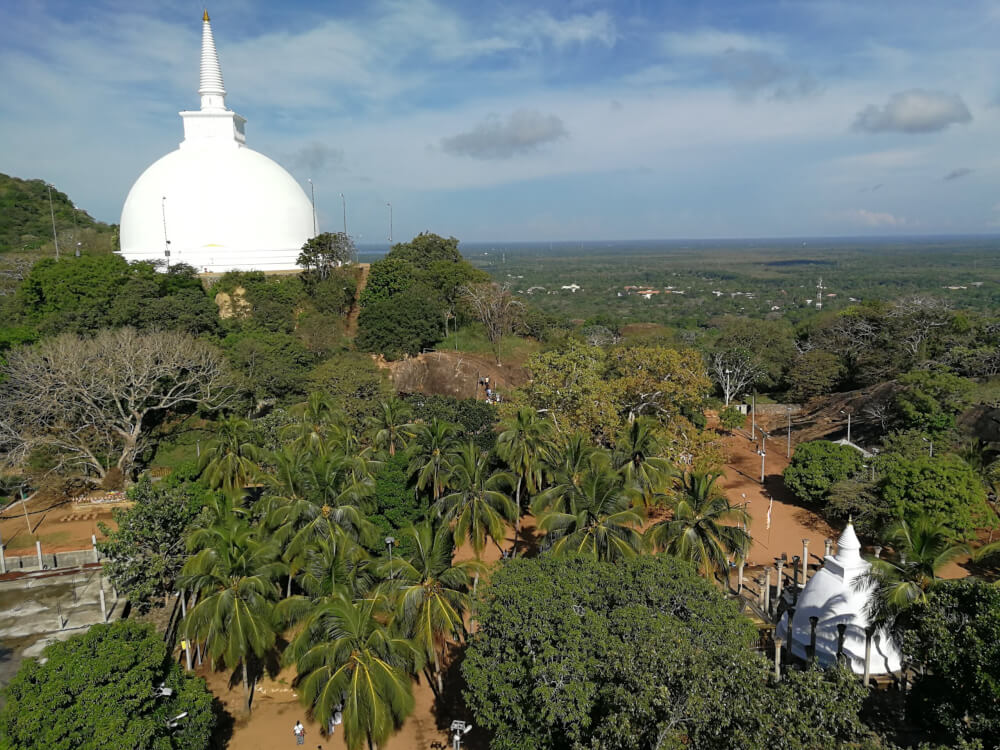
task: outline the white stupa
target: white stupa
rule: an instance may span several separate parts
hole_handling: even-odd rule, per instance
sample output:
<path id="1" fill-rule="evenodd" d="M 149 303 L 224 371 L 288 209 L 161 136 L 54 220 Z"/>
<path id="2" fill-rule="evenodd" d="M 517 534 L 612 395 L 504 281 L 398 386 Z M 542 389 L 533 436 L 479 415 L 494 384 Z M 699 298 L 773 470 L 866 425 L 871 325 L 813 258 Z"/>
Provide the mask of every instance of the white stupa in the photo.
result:
<path id="1" fill-rule="evenodd" d="M 207 10 L 203 17 L 200 84 L 201 110 L 181 112 L 185 137 L 179 148 L 149 166 L 132 187 L 123 206 L 120 231 L 121 253 L 128 261 L 147 260 L 187 263 L 201 272 L 220 272 L 230 270 L 279 270 L 296 268 L 296 259 L 305 241 L 314 235 L 314 212 L 309 198 L 294 178 L 277 163 L 245 145 L 244 117 L 226 108 L 224 85 Z"/>
<path id="2" fill-rule="evenodd" d="M 870 587 L 856 588 L 854 582 L 872 567 L 860 554 L 861 545 L 850 521 L 838 540 L 836 555 L 826 557 L 822 568 L 813 575 L 799 596 L 794 613 L 791 648 L 794 655 L 807 660 L 811 636 L 810 617 L 818 617 L 816 632 L 816 660 L 823 665 L 830 665 L 836 662 L 839 635 L 837 625 L 842 623 L 846 625 L 843 650 L 854 673 L 863 674 L 865 670 L 865 656 L 867 617 L 865 613 Z M 870 674 L 874 675 L 895 672 L 900 669 L 901 655 L 883 631 L 873 635 L 871 647 Z M 781 617 L 775 636 L 787 640 L 787 613 Z"/>

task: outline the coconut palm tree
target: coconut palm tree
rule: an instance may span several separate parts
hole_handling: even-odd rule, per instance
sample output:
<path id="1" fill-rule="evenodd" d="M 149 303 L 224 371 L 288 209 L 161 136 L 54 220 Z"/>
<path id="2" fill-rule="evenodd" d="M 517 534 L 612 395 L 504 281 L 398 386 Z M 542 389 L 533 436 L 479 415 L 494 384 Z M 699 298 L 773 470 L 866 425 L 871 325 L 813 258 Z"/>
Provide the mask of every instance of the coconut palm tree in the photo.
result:
<path id="1" fill-rule="evenodd" d="M 667 489 L 673 477 L 673 466 L 669 460 L 661 457 L 662 450 L 654 431 L 655 421 L 648 417 L 639 417 L 630 423 L 618 437 L 612 457 L 614 467 L 621 473 L 626 484 L 635 488 L 639 492 L 643 506 L 648 509 L 652 504 L 655 496 L 660 495 Z"/>
<path id="2" fill-rule="evenodd" d="M 469 591 L 475 577 L 482 574 L 486 568 L 478 561 L 453 562 L 455 546 L 453 535 L 448 527 L 425 521 L 403 531 L 403 535 L 412 540 L 414 552 L 408 557 L 396 556 L 391 561 L 383 560 L 379 570 L 386 582 L 386 589 L 395 604 L 396 621 L 421 652 L 427 665 L 433 665 L 432 685 L 436 683 L 438 697 L 443 693 L 442 663 L 445 647 L 449 639 L 460 641 L 465 635 L 464 617 L 471 604 Z"/>
<path id="3" fill-rule="evenodd" d="M 893 548 L 889 554 L 870 560 L 872 566 L 868 573 L 857 579 L 855 586 L 871 589 L 865 611 L 872 625 L 883 627 L 896 642 L 900 643 L 906 611 L 914 604 L 926 602 L 928 591 L 940 582 L 940 573 L 944 567 L 962 555 L 970 552 L 968 545 L 955 542 L 951 532 L 944 525 L 925 515 L 920 515 L 910 520 L 901 519 L 894 522 L 884 531 L 884 541 Z"/>
<path id="4" fill-rule="evenodd" d="M 412 454 L 409 469 L 410 476 L 416 476 L 416 486 L 420 491 L 430 487 L 432 500 L 436 501 L 442 496 L 449 467 L 449 455 L 455 450 L 458 429 L 456 425 L 435 418 L 428 424 L 419 424 L 416 428 L 416 439 L 410 447 Z"/>
<path id="5" fill-rule="evenodd" d="M 203 478 L 211 489 L 217 489 L 234 498 L 242 497 L 245 489 L 259 474 L 260 470 L 257 462 L 261 459 L 261 452 L 253 438 L 253 428 L 249 421 L 236 416 L 228 416 L 219 421 L 215 429 L 216 439 L 208 445 L 201 455 L 199 466 Z"/>
<path id="6" fill-rule="evenodd" d="M 472 544 L 477 560 L 481 555 L 488 537 L 502 550 L 501 543 L 505 537 L 506 525 L 515 521 L 517 510 L 507 491 L 514 483 L 514 477 L 506 472 L 489 473 L 489 456 L 480 452 L 473 442 L 469 441 L 461 447 L 454 456 L 448 478 L 449 493 L 440 497 L 433 507 L 434 511 L 449 524 L 453 524 L 453 534 L 456 546 L 467 540 Z"/>
<path id="7" fill-rule="evenodd" d="M 412 711 L 414 704 L 410 675 L 421 667 L 420 654 L 407 639 L 396 635 L 384 624 L 389 610 L 388 600 L 379 593 L 354 602 L 347 593 L 340 591 L 319 601 L 298 619 L 302 625 L 282 656 L 286 663 L 295 665 L 297 672 L 296 684 L 301 700 L 320 723 L 325 725 L 338 707 L 342 705 L 344 735 L 348 750 L 358 750 L 366 741 L 370 749 L 386 741 Z"/>
<path id="8" fill-rule="evenodd" d="M 531 511 L 536 514 L 552 507 L 557 500 L 578 489 L 584 475 L 598 463 L 604 466 L 610 466 L 610 459 L 606 452 L 597 449 L 583 433 L 573 433 L 560 443 L 555 445 L 545 457 L 545 472 L 549 478 L 549 486 L 537 494 L 531 504 Z"/>
<path id="9" fill-rule="evenodd" d="M 305 402 L 298 403 L 290 408 L 290 413 L 300 419 L 298 423 L 290 425 L 284 431 L 284 436 L 292 438 L 294 444 L 319 455 L 326 451 L 326 443 L 332 431 L 346 426 L 346 418 L 342 411 L 338 409 L 327 394 L 320 392 L 311 392 Z"/>
<path id="10" fill-rule="evenodd" d="M 702 575 L 709 577 L 721 570 L 726 570 L 731 556 L 737 560 L 745 559 L 751 543 L 750 534 L 745 530 L 751 518 L 744 508 L 732 506 L 716 482 L 721 472 L 707 473 L 689 473 L 682 477 L 680 491 L 672 504 L 672 517 L 655 524 L 646 531 L 646 540 L 652 548 L 693 563 Z"/>
<path id="11" fill-rule="evenodd" d="M 371 440 L 378 450 L 386 451 L 390 457 L 395 456 L 397 450 L 405 450 L 409 441 L 415 436 L 415 426 L 408 421 L 412 416 L 413 411 L 409 404 L 395 396 L 385 401 L 380 401 L 377 413 L 366 420 L 371 436 Z"/>
<path id="12" fill-rule="evenodd" d="M 512 551 L 516 553 L 518 535 L 523 511 L 522 500 L 522 489 L 526 498 L 540 492 L 544 479 L 545 463 L 554 446 L 553 438 L 554 428 L 551 421 L 539 416 L 535 409 L 521 408 L 513 418 L 501 423 L 496 445 L 498 454 L 516 478 L 514 500 L 518 513 L 515 525 L 515 537 Z"/>
<path id="13" fill-rule="evenodd" d="M 241 666 L 247 712 L 251 709 L 251 676 L 249 663 L 253 657 L 260 659 L 274 645 L 273 606 L 279 595 L 277 580 L 283 573 L 283 566 L 278 560 L 278 547 L 270 541 L 260 541 L 249 527 L 241 521 L 213 528 L 211 543 L 187 561 L 178 580 L 180 587 L 197 593 L 199 601 L 188 613 L 182 625 L 186 637 L 196 641 L 203 641 L 211 658 L 231 669 Z"/>
<path id="14" fill-rule="evenodd" d="M 635 555 L 641 549 L 641 537 L 636 529 L 644 518 L 633 506 L 635 491 L 625 485 L 620 474 L 603 461 L 597 461 L 582 474 L 578 484 L 569 485 L 566 493 L 560 496 L 548 495 L 549 507 L 539 515 L 538 528 L 546 532 L 545 545 L 554 555 L 583 554 L 599 560 L 615 560 Z"/>

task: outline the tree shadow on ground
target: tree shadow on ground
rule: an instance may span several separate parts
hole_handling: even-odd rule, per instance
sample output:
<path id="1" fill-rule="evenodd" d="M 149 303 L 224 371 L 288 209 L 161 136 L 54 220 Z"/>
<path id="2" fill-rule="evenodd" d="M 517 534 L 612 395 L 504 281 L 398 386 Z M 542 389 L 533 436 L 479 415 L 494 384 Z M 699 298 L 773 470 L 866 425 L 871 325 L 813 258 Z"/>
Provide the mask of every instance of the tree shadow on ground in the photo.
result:
<path id="1" fill-rule="evenodd" d="M 452 721 L 459 720 L 474 724 L 473 718 L 463 696 L 468 687 L 461 670 L 461 665 L 467 645 L 449 644 L 448 665 L 444 675 L 444 692 L 434 701 L 433 712 L 436 724 L 439 729 L 446 730 L 450 728 Z M 473 729 L 462 739 L 462 746 L 468 750 L 490 750 L 491 734 L 485 728 L 474 725 Z"/>
<path id="2" fill-rule="evenodd" d="M 214 697 L 212 703 L 212 709 L 216 717 L 216 724 L 209 741 L 209 746 L 210 750 L 223 750 L 229 746 L 235 727 L 235 718 L 226 709 L 223 703 L 218 697 Z"/>

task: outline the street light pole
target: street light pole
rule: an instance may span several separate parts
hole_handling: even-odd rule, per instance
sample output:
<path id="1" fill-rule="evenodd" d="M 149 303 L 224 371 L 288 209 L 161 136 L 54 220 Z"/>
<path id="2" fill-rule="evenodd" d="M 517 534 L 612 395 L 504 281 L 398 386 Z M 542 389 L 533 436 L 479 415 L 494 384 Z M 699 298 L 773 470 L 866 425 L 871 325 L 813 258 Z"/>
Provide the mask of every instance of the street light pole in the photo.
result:
<path id="1" fill-rule="evenodd" d="M 752 418 L 752 425 L 751 440 L 755 439 L 756 433 L 755 403 L 755 388 L 752 394 L 752 402 L 751 406 Z"/>
<path id="2" fill-rule="evenodd" d="M 786 454 L 786 458 L 790 458 L 791 446 L 791 436 L 790 432 L 791 428 L 791 407 L 787 407 L 787 435 Z"/>
<path id="3" fill-rule="evenodd" d="M 164 253 L 166 261 L 166 268 L 169 272 L 170 260 L 170 242 L 168 238 L 167 227 L 165 212 L 166 196 L 163 196 L 161 200 L 161 210 L 163 227 L 165 244 L 165 249 Z"/>
<path id="4" fill-rule="evenodd" d="M 346 211 L 346 199 L 344 193 L 339 193 L 342 200 L 343 218 L 343 232 L 346 238 L 347 234 Z"/>
<path id="5" fill-rule="evenodd" d="M 308 180 L 310 187 L 311 201 L 313 224 L 313 236 L 315 237 L 317 234 L 317 217 L 315 203 L 314 186 L 313 182 L 310 177 Z"/>
<path id="6" fill-rule="evenodd" d="M 472 724 L 466 724 L 464 721 L 456 720 L 452 722 L 452 723 L 450 728 L 453 734 L 452 738 L 453 744 L 453 750 L 461 750 L 461 745 L 462 739 L 472 728 Z"/>
<path id="7" fill-rule="evenodd" d="M 392 241 L 393 225 L 393 219 L 392 206 L 391 202 L 387 202 L 386 204 L 389 210 L 389 228 L 388 241 L 391 245 Z"/>
<path id="8" fill-rule="evenodd" d="M 50 213 L 52 225 L 53 236 L 55 251 L 55 256 L 58 261 L 59 257 L 59 249 L 54 216 L 54 210 L 51 192 L 51 184 L 46 183 L 48 194 L 48 199 L 50 206 Z"/>
<path id="9" fill-rule="evenodd" d="M 396 540 L 390 536 L 385 537 L 385 542 L 388 548 L 389 562 L 389 575 L 390 581 L 393 577 L 392 558 L 392 548 Z"/>

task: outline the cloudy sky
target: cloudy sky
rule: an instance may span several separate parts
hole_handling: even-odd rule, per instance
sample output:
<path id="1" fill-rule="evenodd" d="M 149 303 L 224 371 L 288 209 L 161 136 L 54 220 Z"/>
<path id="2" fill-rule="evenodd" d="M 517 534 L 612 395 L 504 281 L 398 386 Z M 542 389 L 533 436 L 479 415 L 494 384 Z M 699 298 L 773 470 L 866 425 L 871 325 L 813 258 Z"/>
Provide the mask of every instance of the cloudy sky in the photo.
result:
<path id="1" fill-rule="evenodd" d="M 231 108 L 248 117 L 248 144 L 282 163 L 304 185 L 313 178 L 322 229 L 341 228 L 341 192 L 346 195 L 349 231 L 365 243 L 386 239 L 389 201 L 397 240 L 425 229 L 477 241 L 860 235 L 1000 232 L 1000 2 L 899 0 L 622 0 L 618 2 L 489 0 L 363 0 L 214 0 L 209 8 Z M 178 110 L 196 108 L 202 4 L 184 0 L 11 0 L 0 4 L 0 172 L 51 181 L 99 219 L 116 222 L 129 187 L 146 166 L 178 145 L 182 131 Z"/>

